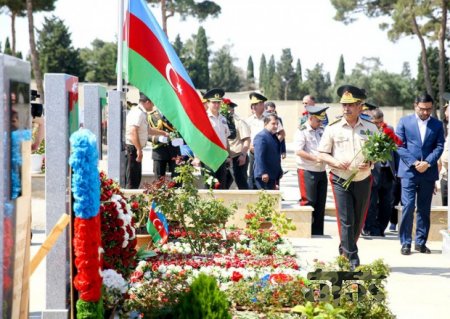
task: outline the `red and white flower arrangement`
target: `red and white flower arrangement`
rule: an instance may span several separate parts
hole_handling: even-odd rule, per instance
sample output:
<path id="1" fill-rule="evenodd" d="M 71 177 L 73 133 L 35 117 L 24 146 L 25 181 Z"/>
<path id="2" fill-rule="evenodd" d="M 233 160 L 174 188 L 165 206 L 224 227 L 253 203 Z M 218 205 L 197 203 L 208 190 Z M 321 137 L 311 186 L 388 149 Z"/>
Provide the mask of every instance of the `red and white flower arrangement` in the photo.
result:
<path id="1" fill-rule="evenodd" d="M 106 269 L 114 269 L 124 276 L 127 277 L 136 265 L 135 257 L 136 253 L 136 238 L 134 224 L 132 217 L 131 208 L 123 196 L 117 183 L 107 177 L 105 173 L 101 171 L 100 175 L 101 187 L 101 194 L 100 211 L 102 227 L 102 240 L 104 251 L 104 256 L 103 267 Z"/>

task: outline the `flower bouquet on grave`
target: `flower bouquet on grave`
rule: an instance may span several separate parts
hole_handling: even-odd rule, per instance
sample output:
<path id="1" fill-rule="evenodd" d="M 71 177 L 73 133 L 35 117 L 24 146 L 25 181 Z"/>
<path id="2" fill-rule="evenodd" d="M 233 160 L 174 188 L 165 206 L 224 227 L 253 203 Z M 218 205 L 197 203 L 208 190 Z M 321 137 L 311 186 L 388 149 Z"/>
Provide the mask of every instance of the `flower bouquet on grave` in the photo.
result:
<path id="1" fill-rule="evenodd" d="M 361 151 L 363 155 L 365 163 L 370 163 L 381 162 L 385 161 L 392 160 L 392 152 L 396 150 L 397 146 L 401 146 L 403 143 L 387 125 L 383 123 L 381 132 L 377 132 L 372 135 L 371 136 L 369 130 L 365 133 L 368 137 L 367 141 L 363 144 L 361 148 L 354 157 L 351 162 L 353 162 Z M 358 169 L 354 169 L 351 175 L 342 185 L 345 189 L 349 189 L 348 188 L 358 172 Z"/>

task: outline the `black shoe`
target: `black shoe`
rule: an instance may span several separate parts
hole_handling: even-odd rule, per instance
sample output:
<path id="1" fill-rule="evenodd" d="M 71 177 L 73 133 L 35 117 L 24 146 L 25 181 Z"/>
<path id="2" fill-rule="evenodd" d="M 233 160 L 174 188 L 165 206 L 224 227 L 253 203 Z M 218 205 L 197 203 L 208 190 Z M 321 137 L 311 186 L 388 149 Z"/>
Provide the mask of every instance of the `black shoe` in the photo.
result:
<path id="1" fill-rule="evenodd" d="M 424 244 L 422 245 L 415 245 L 415 250 L 421 252 L 419 253 L 431 254 L 431 250 Z"/>
<path id="2" fill-rule="evenodd" d="M 402 244 L 401 253 L 403 255 L 410 255 L 411 253 L 411 245 L 409 244 L 404 244 L 403 246 Z"/>

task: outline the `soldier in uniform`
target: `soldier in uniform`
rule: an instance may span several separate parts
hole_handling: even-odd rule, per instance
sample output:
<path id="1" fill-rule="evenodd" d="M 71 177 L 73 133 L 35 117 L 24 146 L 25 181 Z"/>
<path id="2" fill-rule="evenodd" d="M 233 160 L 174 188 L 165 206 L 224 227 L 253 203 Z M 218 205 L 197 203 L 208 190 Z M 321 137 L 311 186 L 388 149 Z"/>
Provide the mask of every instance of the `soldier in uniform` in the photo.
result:
<path id="1" fill-rule="evenodd" d="M 248 152 L 250 145 L 250 129 L 247 123 L 238 116 L 235 112 L 235 108 L 237 104 L 228 99 L 224 99 L 222 102 L 228 106 L 228 110 L 231 115 L 231 119 L 235 128 L 235 135 L 233 139 L 231 134 L 228 139 L 230 147 L 230 157 L 232 161 L 232 165 L 234 180 L 240 190 L 244 189 L 244 190 L 248 189 L 248 185 L 247 181 L 248 177 L 247 173 L 248 165 Z"/>
<path id="2" fill-rule="evenodd" d="M 339 252 L 349 259 L 353 271 L 360 263 L 358 254 L 357 241 L 360 235 L 369 204 L 371 185 L 371 163 L 365 162 L 363 155 L 360 151 L 369 134 L 377 133 L 377 127 L 369 121 L 360 118 L 363 102 L 366 97 L 362 89 L 349 85 L 338 87 L 337 94 L 341 97 L 340 102 L 343 108 L 343 117 L 328 125 L 325 130 L 319 145 L 319 158 L 325 162 L 331 167 L 330 180 L 334 193 L 340 241 Z M 343 184 L 356 170 L 357 175 L 346 189 Z"/>
<path id="3" fill-rule="evenodd" d="M 180 155 L 180 148 L 173 146 L 167 138 L 160 137 L 152 135 L 149 139 L 152 143 L 152 149 L 153 171 L 156 180 L 166 176 L 166 170 L 168 168 L 172 178 L 176 176 L 175 168 L 176 166 L 175 158 Z M 167 132 L 169 134 L 175 132 L 175 128 L 173 126 L 161 113 L 158 109 L 155 109 L 148 114 L 148 121 L 151 127 Z"/>
<path id="4" fill-rule="evenodd" d="M 207 114 L 212 126 L 225 148 L 228 148 L 228 138 L 230 135 L 230 130 L 227 123 L 227 119 L 222 115 L 220 114 L 220 110 L 222 102 L 222 99 L 225 93 L 223 89 L 215 88 L 205 93 L 204 98 L 208 100 L 208 105 Z M 226 165 L 227 161 L 223 162 L 216 172 L 209 171 L 211 175 L 218 180 L 219 184 L 219 189 L 226 189 L 227 183 L 227 170 Z"/>
<path id="5" fill-rule="evenodd" d="M 308 113 L 308 119 L 296 132 L 294 141 L 297 158 L 297 166 L 298 180 L 301 197 L 300 201 L 300 205 L 304 206 L 309 205 L 314 208 L 311 235 L 324 235 L 324 218 L 328 184 L 325 167 L 326 164 L 318 157 L 318 146 L 324 131 L 322 122 L 326 117 L 326 110 L 329 108 L 325 106 L 305 106 Z"/>

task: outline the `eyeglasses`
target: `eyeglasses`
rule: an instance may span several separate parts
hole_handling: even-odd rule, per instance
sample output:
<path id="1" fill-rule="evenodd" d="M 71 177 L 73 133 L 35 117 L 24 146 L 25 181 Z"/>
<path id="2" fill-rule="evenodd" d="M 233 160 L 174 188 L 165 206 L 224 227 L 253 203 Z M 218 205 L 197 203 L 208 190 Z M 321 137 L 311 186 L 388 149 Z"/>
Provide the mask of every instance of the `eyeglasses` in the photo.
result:
<path id="1" fill-rule="evenodd" d="M 431 112 L 432 110 L 432 108 L 425 108 L 417 107 L 420 112 Z"/>

